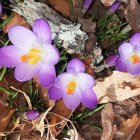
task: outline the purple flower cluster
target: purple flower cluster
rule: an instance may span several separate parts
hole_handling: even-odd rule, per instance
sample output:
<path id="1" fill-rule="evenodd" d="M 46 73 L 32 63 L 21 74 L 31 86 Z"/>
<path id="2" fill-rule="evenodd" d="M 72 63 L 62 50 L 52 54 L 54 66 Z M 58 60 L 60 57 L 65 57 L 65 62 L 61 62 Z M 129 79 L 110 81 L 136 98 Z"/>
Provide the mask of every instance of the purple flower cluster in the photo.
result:
<path id="1" fill-rule="evenodd" d="M 126 42 L 121 45 L 120 46 L 118 50 L 119 54 L 120 55 L 114 55 L 109 57 L 106 62 L 107 62 L 108 65 L 111 66 L 115 65 L 117 70 L 121 71 L 122 72 L 127 72 L 135 76 L 140 75 L 140 33 L 135 33 L 137 34 L 134 34 L 131 38 L 129 42 Z"/>
<path id="2" fill-rule="evenodd" d="M 49 87 L 49 95 L 50 99 L 57 100 L 63 98 L 66 106 L 70 109 L 75 109 L 82 101 L 82 104 L 89 108 L 94 108 L 97 104 L 97 98 L 95 94 L 92 89 L 95 83 L 94 79 L 91 75 L 84 73 L 85 67 L 83 63 L 79 59 L 74 59 L 69 62 L 67 66 L 67 72 L 60 74 L 56 79 L 56 73 L 54 65 L 57 64 L 60 59 L 60 54 L 57 48 L 51 45 L 52 39 L 50 26 L 46 21 L 42 19 L 37 19 L 34 23 L 32 27 L 33 31 L 21 26 L 14 26 L 9 29 L 8 33 L 9 39 L 13 44 L 13 45 L 6 46 L 0 49 L 0 66 L 7 67 L 15 67 L 15 70 L 14 74 L 16 79 L 22 82 L 30 80 L 35 76 L 37 76 L 42 86 Z M 32 115 L 34 112 L 27 113 L 28 118 L 32 119 Z M 38 114 L 35 115 L 38 116 Z"/>

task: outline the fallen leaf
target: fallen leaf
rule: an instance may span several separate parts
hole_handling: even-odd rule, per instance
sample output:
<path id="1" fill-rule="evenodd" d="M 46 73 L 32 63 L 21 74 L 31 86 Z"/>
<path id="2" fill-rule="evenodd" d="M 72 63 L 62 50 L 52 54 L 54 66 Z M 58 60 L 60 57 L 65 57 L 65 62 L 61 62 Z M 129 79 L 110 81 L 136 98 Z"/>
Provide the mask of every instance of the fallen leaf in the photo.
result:
<path id="1" fill-rule="evenodd" d="M 92 56 L 88 56 L 84 58 L 84 64 L 89 66 L 91 63 L 92 65 L 92 61 L 93 57 Z"/>
<path id="2" fill-rule="evenodd" d="M 140 15 L 140 4 L 136 1 L 138 0 L 130 0 L 130 2 L 125 12 L 125 16 L 130 25 L 135 32 L 139 32 L 140 30 L 140 17 L 139 19 Z"/>
<path id="3" fill-rule="evenodd" d="M 122 137 L 118 140 L 126 140 L 127 138 L 127 140 L 131 139 L 131 138 L 135 131 L 134 131 L 136 126 L 138 125 L 136 124 L 140 124 L 140 120 L 137 115 L 138 114 L 136 114 L 131 117 L 133 118 L 126 119 L 123 121 L 122 122 L 120 125 L 119 133 L 120 131 L 122 135 Z"/>
<path id="4" fill-rule="evenodd" d="M 107 103 L 101 113 L 102 123 L 103 128 L 103 132 L 101 138 L 101 140 L 112 140 L 114 136 L 116 129 L 115 125 L 113 124 L 114 122 L 114 114 L 115 116 L 113 109 L 113 107 L 111 103 L 108 103 L 108 105 Z"/>
<path id="5" fill-rule="evenodd" d="M 133 135 L 131 140 L 138 140 L 139 139 L 140 131 L 140 123 L 138 127 L 136 130 L 134 135 Z"/>
<path id="6" fill-rule="evenodd" d="M 134 98 L 132 98 L 121 102 L 119 102 L 113 105 L 114 110 L 115 114 L 115 119 L 114 123 L 116 124 L 117 129 L 116 133 L 114 137 L 115 140 L 127 140 L 125 139 L 129 140 L 132 140 L 132 136 L 136 133 L 135 132 L 138 128 L 140 124 L 139 110 L 139 106 L 136 102 L 132 100 Z"/>
<path id="7" fill-rule="evenodd" d="M 78 19 L 78 18 L 82 17 L 82 19 L 84 15 L 81 10 L 82 5 L 83 1 L 82 3 L 83 0 L 78 1 L 80 0 L 72 0 L 72 4 L 73 4 L 70 9 L 70 19 L 73 21 L 77 21 Z"/>
<path id="8" fill-rule="evenodd" d="M 65 16 L 70 16 L 70 4 L 69 0 L 50 0 L 48 1 L 51 6 L 55 8 L 53 9 L 55 9 Z"/>
<path id="9" fill-rule="evenodd" d="M 0 133 L 4 133 L 2 132 L 6 131 L 6 129 L 8 126 L 11 120 L 12 115 L 13 117 L 14 110 L 15 109 L 13 109 L 8 106 L 6 107 L 5 105 L 4 107 L 0 109 Z M 1 137 L 0 137 L 0 140 L 3 138 Z"/>
<path id="10" fill-rule="evenodd" d="M 53 111 L 54 114 L 57 114 L 65 118 L 69 119 L 72 114 L 73 111 L 67 108 L 64 103 L 62 99 L 57 101 L 56 102 L 55 107 Z M 66 125 L 67 121 L 63 121 L 65 122 L 58 125 L 60 126 L 57 125 L 53 127 L 51 127 L 51 130 L 55 137 L 59 134 L 64 127 Z M 50 121 L 50 125 L 54 125 L 64 120 L 63 119 L 63 118 L 60 117 L 56 115 L 52 115 Z"/>
<path id="11" fill-rule="evenodd" d="M 140 76 L 136 76 L 136 77 L 129 74 L 130 73 L 125 73 L 117 71 L 113 71 L 113 74 L 110 76 L 104 79 L 103 81 L 99 80 L 96 81 L 96 84 L 93 88 L 93 89 L 97 96 L 99 103 L 103 103 L 112 102 L 122 101 L 129 98 L 136 96 L 140 94 L 140 86 L 139 82 L 140 80 Z"/>
<path id="12" fill-rule="evenodd" d="M 101 0 L 101 3 L 105 6 L 110 6 L 117 0 Z"/>
<path id="13" fill-rule="evenodd" d="M 83 19 L 79 18 L 79 23 L 83 24 L 82 25 L 83 32 L 84 31 L 88 33 L 95 33 L 96 23 L 97 22 L 93 22 L 92 19 Z"/>
<path id="14" fill-rule="evenodd" d="M 20 82 L 17 80 L 15 78 L 13 74 L 5 74 L 5 78 L 8 82 L 8 85 L 16 88 L 16 89 L 20 89 L 25 92 L 28 93 L 29 93 L 29 87 L 27 86 L 29 86 L 28 82 Z"/>
<path id="15" fill-rule="evenodd" d="M 3 27 L 3 32 L 7 33 L 10 27 L 17 25 L 23 26 L 27 28 L 29 28 L 29 24 L 26 22 L 25 21 L 18 13 L 14 12 L 13 14 L 13 18 L 4 26 Z"/>
<path id="16" fill-rule="evenodd" d="M 7 98 L 9 95 L 1 91 L 0 92 L 0 110 L 1 108 L 1 107 L 9 105 L 7 103 Z M 0 86 L 3 87 L 7 88 L 8 84 L 8 81 L 5 79 L 4 79 L 0 82 Z"/>
<path id="17" fill-rule="evenodd" d="M 9 134 L 10 140 L 20 140 L 20 134 L 21 136 L 20 132 L 16 132 L 18 133 L 12 133 L 10 136 Z"/>
<path id="18" fill-rule="evenodd" d="M 88 40 L 85 45 L 85 50 L 89 52 L 92 52 L 95 47 L 96 47 L 97 39 L 95 35 L 93 34 L 94 35 L 90 35 Z"/>
<path id="19" fill-rule="evenodd" d="M 101 131 L 95 127 L 91 124 L 81 124 L 83 125 L 79 124 L 80 126 L 78 127 L 81 127 L 77 129 L 79 133 L 80 133 L 83 138 L 85 138 L 85 140 L 100 140 L 101 136 Z M 93 120 L 88 119 L 90 120 L 86 120 L 90 122 Z"/>
<path id="20" fill-rule="evenodd" d="M 93 76 L 94 74 L 94 68 L 93 68 L 89 66 L 85 65 L 85 72 Z"/>
<path id="21" fill-rule="evenodd" d="M 32 123 L 25 122 L 23 129 L 21 131 L 21 139 L 29 139 L 31 137 L 32 129 L 33 126 Z"/>
<path id="22" fill-rule="evenodd" d="M 83 117 L 83 121 L 86 121 L 82 123 L 82 121 L 80 124 L 79 120 L 76 125 L 76 127 L 78 131 L 83 138 L 85 138 L 85 140 L 100 140 L 102 133 L 102 129 L 101 131 L 102 126 L 101 121 L 101 111 L 100 111 L 96 112 L 97 113 L 91 115 L 84 118 Z M 78 109 L 77 112 L 75 113 L 78 113 Z"/>
<path id="23" fill-rule="evenodd" d="M 93 56 L 89 56 L 88 54 L 88 56 L 84 58 L 85 70 L 85 72 L 93 76 L 94 76 L 94 68 L 91 67 L 93 58 Z"/>

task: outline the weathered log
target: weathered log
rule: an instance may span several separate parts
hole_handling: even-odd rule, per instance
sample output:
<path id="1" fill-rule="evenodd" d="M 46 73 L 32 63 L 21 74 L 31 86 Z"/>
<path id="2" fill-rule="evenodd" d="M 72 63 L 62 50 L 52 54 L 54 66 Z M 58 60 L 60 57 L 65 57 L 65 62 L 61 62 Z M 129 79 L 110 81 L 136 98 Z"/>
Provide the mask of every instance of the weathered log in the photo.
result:
<path id="1" fill-rule="evenodd" d="M 85 43 L 88 38 L 88 36 L 85 32 L 80 29 L 81 24 L 75 24 L 65 18 L 58 13 L 54 10 L 43 3 L 36 2 L 33 0 L 24 0 L 24 2 L 15 2 L 15 0 L 12 0 L 12 2 L 11 6 L 13 9 L 13 11 L 15 11 L 24 17 L 31 26 L 33 22 L 33 21 L 39 18 L 43 18 L 48 21 L 49 24 L 51 28 L 52 32 L 53 39 L 54 41 L 58 41 L 58 40 L 63 42 L 63 47 L 65 47 L 68 52 L 71 53 L 81 51 L 79 52 L 84 51 L 84 49 Z"/>

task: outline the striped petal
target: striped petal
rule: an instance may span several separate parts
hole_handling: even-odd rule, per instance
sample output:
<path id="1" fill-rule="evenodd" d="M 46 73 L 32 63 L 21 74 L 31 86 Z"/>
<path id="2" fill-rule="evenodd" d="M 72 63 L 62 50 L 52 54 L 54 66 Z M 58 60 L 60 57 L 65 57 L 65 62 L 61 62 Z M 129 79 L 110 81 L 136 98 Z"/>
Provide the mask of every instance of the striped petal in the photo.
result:
<path id="1" fill-rule="evenodd" d="M 72 73 L 84 72 L 85 71 L 85 67 L 84 63 L 77 59 L 73 59 L 68 63 L 67 68 L 67 72 Z"/>
<path id="2" fill-rule="evenodd" d="M 14 67 L 22 63 L 20 59 L 21 54 L 22 56 L 22 51 L 20 51 L 20 49 L 12 45 L 8 46 L 6 46 L 0 49 L 0 66 L 9 67 Z"/>
<path id="3" fill-rule="evenodd" d="M 47 43 L 51 44 L 52 38 L 51 29 L 48 23 L 46 23 L 48 22 L 42 19 L 37 19 L 34 23 L 32 29 L 33 27 L 33 31 L 36 35 L 40 42 L 41 41 L 43 43 Z"/>

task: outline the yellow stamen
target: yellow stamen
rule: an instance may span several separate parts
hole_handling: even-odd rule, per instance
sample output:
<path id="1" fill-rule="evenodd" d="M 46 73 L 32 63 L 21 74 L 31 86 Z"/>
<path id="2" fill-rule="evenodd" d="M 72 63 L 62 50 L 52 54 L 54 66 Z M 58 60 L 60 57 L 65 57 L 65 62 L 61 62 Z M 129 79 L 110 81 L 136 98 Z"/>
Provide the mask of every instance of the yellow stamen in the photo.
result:
<path id="1" fill-rule="evenodd" d="M 73 81 L 70 81 L 67 87 L 67 94 L 71 95 L 72 94 L 74 93 L 76 86 L 76 82 L 72 80 Z"/>
<path id="2" fill-rule="evenodd" d="M 28 50 L 30 51 L 26 54 L 20 57 L 20 60 L 23 62 L 28 62 L 29 64 L 33 64 L 32 65 L 37 63 L 41 58 L 41 51 L 35 48 L 30 49 L 32 50 Z"/>
<path id="3" fill-rule="evenodd" d="M 135 54 L 131 56 L 131 60 L 133 64 L 135 64 L 140 63 L 140 57 L 137 55 Z"/>

